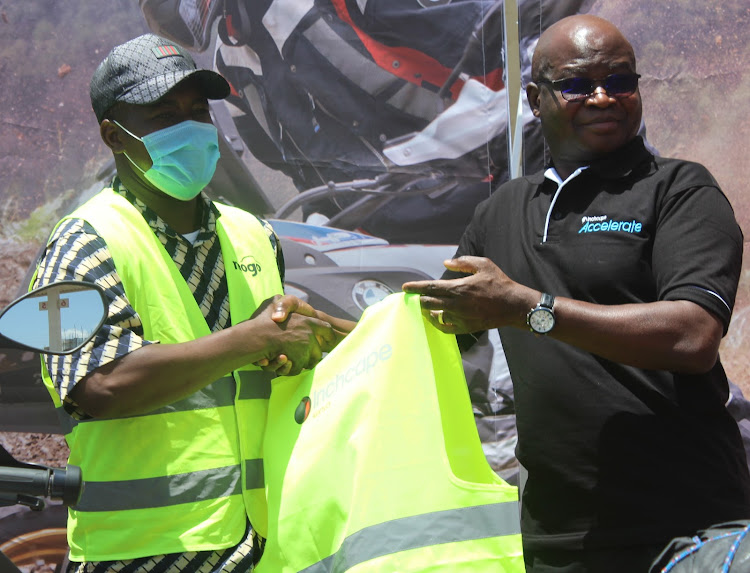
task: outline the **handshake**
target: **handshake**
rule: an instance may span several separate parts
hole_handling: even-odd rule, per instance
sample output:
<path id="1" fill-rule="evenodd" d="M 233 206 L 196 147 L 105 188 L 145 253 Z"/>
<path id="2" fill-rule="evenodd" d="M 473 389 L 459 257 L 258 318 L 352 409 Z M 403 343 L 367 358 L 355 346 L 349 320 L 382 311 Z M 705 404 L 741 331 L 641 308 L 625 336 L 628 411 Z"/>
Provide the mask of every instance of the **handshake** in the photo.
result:
<path id="1" fill-rule="evenodd" d="M 303 300 L 291 295 L 278 295 L 264 301 L 249 320 L 259 321 L 266 332 L 266 356 L 253 363 L 266 371 L 274 372 L 279 375 L 295 375 L 306 369 L 311 369 L 347 335 L 355 328 L 356 322 L 334 317 L 315 309 Z"/>

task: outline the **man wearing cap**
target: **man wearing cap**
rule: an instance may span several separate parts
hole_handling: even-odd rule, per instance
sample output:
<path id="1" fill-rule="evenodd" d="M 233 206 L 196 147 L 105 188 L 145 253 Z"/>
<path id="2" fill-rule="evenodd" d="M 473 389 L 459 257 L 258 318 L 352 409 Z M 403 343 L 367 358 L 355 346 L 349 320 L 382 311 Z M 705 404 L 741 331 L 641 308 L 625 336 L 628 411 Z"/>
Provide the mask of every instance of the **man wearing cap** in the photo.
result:
<path id="1" fill-rule="evenodd" d="M 149 33 L 114 48 L 94 73 L 89 89 L 103 142 L 113 151 L 117 172 L 112 184 L 58 223 L 42 256 L 33 287 L 65 279 L 87 280 L 105 288 L 110 314 L 95 339 L 77 353 L 63 357 L 48 357 L 42 375 L 62 420 L 70 452 L 70 463 L 81 466 L 86 485 L 79 504 L 69 510 L 70 571 L 250 571 L 260 557 L 266 523 L 261 447 L 271 377 L 313 367 L 353 325 L 316 311 L 300 300 L 283 294 L 283 259 L 276 236 L 265 222 L 242 210 L 209 201 L 201 192 L 212 178 L 218 157 L 218 136 L 210 118 L 208 100 L 226 98 L 230 87 L 220 74 L 198 69 L 189 54 L 169 41 Z"/>
<path id="2" fill-rule="evenodd" d="M 741 270 L 743 238 L 731 206 L 711 174 L 698 163 L 652 156 L 637 133 L 643 111 L 633 48 L 614 24 L 587 14 L 562 19 L 543 32 L 534 53 L 527 98 L 534 115 L 539 118 L 553 160 L 546 170 L 508 182 L 478 207 L 453 259 L 445 280 L 404 284 L 404 291 L 419 293 L 426 315 L 441 331 L 462 334 L 498 327 L 514 385 L 518 430 L 517 459 L 529 471 L 520 506 L 526 571 L 539 573 L 644 572 L 672 537 L 693 535 L 697 530 L 750 515 L 750 479 L 739 429 L 725 406 L 729 396 L 727 378 L 719 358 L 719 342 L 728 329 Z"/>

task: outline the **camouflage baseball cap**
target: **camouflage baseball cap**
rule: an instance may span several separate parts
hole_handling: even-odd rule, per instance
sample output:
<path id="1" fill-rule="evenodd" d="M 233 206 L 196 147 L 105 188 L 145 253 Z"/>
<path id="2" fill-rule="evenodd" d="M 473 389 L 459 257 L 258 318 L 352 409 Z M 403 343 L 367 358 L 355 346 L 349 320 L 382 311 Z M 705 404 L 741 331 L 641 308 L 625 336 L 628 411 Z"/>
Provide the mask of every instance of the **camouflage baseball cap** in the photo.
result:
<path id="1" fill-rule="evenodd" d="M 206 97 L 210 99 L 224 99 L 230 94 L 229 83 L 219 74 L 210 70 L 198 69 L 191 55 L 182 48 L 171 41 L 153 34 L 145 34 L 113 48 L 106 58 L 100 63 L 93 75 L 90 85 L 90 97 L 97 120 L 101 122 L 106 112 L 117 102 L 123 102 L 131 104 L 150 104 L 162 97 L 177 84 L 188 77 L 194 77 L 199 80 Z"/>

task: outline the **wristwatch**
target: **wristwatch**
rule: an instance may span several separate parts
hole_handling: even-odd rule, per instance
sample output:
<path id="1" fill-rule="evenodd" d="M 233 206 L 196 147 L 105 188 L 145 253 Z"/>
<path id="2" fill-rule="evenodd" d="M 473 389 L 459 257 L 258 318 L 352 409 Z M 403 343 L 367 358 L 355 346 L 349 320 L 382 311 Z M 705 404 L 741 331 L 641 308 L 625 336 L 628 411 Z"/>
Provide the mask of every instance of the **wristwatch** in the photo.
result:
<path id="1" fill-rule="evenodd" d="M 532 332 L 536 334 L 545 334 L 551 331 L 555 325 L 555 317 L 553 307 L 555 300 L 553 296 L 544 292 L 539 303 L 527 313 L 526 322 Z"/>

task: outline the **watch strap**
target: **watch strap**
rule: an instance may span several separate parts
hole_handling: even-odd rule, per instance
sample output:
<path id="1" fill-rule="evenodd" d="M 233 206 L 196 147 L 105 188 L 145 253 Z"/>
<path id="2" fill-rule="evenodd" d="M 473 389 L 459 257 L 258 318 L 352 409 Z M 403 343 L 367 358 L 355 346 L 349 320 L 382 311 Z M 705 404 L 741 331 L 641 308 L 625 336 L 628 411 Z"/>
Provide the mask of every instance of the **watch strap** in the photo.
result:
<path id="1" fill-rule="evenodd" d="M 544 307 L 551 309 L 554 307 L 555 297 L 547 293 L 542 293 L 541 299 L 539 305 L 539 306 Z"/>

